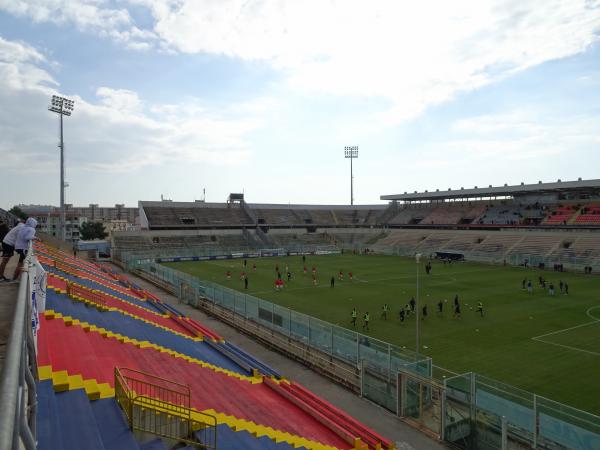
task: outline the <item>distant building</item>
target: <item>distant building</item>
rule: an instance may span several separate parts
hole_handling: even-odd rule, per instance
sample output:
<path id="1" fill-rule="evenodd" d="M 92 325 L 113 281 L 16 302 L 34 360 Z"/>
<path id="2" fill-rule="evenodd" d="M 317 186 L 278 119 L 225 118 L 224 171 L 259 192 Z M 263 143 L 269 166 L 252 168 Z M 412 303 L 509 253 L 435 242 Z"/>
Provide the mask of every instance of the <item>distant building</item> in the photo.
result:
<path id="1" fill-rule="evenodd" d="M 71 241 L 78 241 L 80 238 L 80 227 L 87 222 L 102 222 L 106 231 L 109 235 L 116 231 L 133 231 L 139 228 L 139 208 L 126 207 L 122 204 L 117 204 L 113 207 L 102 207 L 97 204 L 91 204 L 86 207 L 73 206 L 72 204 L 65 204 L 66 232 L 66 240 Z M 48 205 L 18 205 L 26 214 L 37 219 L 39 230 L 55 237 L 59 237 L 60 211 L 59 207 Z"/>

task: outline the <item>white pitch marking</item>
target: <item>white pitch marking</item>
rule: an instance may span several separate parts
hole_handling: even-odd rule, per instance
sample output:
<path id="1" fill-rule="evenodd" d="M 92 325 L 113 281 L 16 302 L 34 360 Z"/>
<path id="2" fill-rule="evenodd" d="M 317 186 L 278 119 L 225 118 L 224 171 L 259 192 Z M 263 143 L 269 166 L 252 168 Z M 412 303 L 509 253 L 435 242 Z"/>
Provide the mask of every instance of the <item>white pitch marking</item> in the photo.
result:
<path id="1" fill-rule="evenodd" d="M 600 353 L 574 347 L 562 344 L 560 344 L 536 338 L 532 338 L 533 340 L 547 344 L 549 344 L 569 349 L 594 355 L 596 356 L 600 356 Z"/>
<path id="2" fill-rule="evenodd" d="M 567 328 L 548 333 L 530 338 L 533 340 L 547 344 L 550 344 L 556 346 L 589 354 L 600 356 L 600 353 L 587 350 L 576 347 L 571 346 L 548 341 L 541 339 L 544 337 L 562 333 L 568 331 L 579 328 L 599 323 L 600 319 L 597 318 L 590 312 L 595 309 L 600 308 L 600 305 L 591 307 L 586 310 L 586 315 L 594 320 L 593 321 Z"/>

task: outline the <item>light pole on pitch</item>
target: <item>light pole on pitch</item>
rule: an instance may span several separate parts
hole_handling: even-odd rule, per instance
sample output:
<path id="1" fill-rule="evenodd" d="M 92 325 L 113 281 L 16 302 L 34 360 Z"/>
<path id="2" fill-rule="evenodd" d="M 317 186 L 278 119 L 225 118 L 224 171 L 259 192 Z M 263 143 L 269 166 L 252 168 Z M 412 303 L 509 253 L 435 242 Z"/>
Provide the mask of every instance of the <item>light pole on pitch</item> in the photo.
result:
<path id="1" fill-rule="evenodd" d="M 352 163 L 353 159 L 358 158 L 358 146 L 346 146 L 345 149 L 345 158 L 350 159 L 351 163 L 351 172 L 350 176 L 351 182 L 351 205 L 353 205 L 353 167 Z"/>
<path id="2" fill-rule="evenodd" d="M 60 212 L 59 229 L 60 239 L 64 241 L 66 238 L 66 232 L 65 227 L 66 223 L 65 216 L 65 190 L 66 184 L 64 180 L 64 152 L 63 129 L 63 116 L 70 116 L 73 110 L 74 105 L 74 101 L 57 95 L 52 95 L 51 104 L 48 108 L 49 111 L 59 114 L 60 120 L 60 140 L 59 144 L 60 152 Z"/>
<path id="3" fill-rule="evenodd" d="M 416 328 L 416 334 L 415 338 L 416 342 L 416 355 L 418 358 L 419 352 L 419 272 L 420 266 L 419 266 L 421 255 L 419 252 L 415 256 L 417 270 L 416 285 L 416 304 L 415 308 Z"/>

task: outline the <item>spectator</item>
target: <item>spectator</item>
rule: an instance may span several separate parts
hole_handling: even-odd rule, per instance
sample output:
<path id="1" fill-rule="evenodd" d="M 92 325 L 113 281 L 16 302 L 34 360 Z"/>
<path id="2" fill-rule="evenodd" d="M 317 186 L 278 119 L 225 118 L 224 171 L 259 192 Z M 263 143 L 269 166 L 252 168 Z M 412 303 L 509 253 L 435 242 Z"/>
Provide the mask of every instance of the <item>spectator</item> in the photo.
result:
<path id="1" fill-rule="evenodd" d="M 14 248 L 19 255 L 19 262 L 13 276 L 13 281 L 17 281 L 21 272 L 22 268 L 23 262 L 27 254 L 27 251 L 29 244 L 35 237 L 37 222 L 34 218 L 30 217 L 26 221 L 24 226 L 19 229 Z"/>
<path id="2" fill-rule="evenodd" d="M 19 231 L 24 225 L 23 223 L 19 222 L 16 226 L 11 229 L 4 237 L 2 243 L 2 260 L 0 263 L 0 281 L 11 281 L 4 276 L 5 267 L 10 259 L 14 254 L 15 245 Z"/>

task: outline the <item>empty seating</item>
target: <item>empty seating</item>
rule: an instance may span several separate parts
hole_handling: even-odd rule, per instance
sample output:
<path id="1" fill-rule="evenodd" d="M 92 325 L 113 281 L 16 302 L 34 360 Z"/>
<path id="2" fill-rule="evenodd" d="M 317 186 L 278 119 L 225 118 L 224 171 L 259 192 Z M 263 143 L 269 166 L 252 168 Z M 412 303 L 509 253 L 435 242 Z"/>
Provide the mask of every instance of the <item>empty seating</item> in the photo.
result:
<path id="1" fill-rule="evenodd" d="M 553 209 L 547 217 L 545 221 L 546 224 L 562 225 L 566 225 L 576 213 L 578 208 L 573 206 L 560 206 Z"/>
<path id="2" fill-rule="evenodd" d="M 155 439 L 141 444 L 134 441 L 116 403 L 108 398 L 115 395 L 115 367 L 126 367 L 190 386 L 191 406 L 199 411 L 205 411 L 222 422 L 256 431 L 258 438 L 220 425 L 219 448 L 254 449 L 327 448 L 350 448 L 354 441 L 339 436 L 336 431 L 342 425 L 322 422 L 315 416 L 269 387 L 265 380 L 282 379 L 278 372 L 238 347 L 226 342 L 202 325 L 195 323 L 167 304 L 156 303 L 157 313 L 138 305 L 144 300 L 134 296 L 128 281 L 117 291 L 114 283 L 122 278 L 107 267 L 74 260 L 63 253 L 36 244 L 49 270 L 58 272 L 48 274 L 49 284 L 46 301 L 46 311 L 41 315 L 38 339 L 38 365 L 41 384 L 47 388 L 40 397 L 40 448 L 50 450 L 88 448 L 96 450 L 136 448 L 148 450 L 168 448 L 159 440 Z M 74 299 L 63 293 L 69 281 L 88 284 L 88 288 L 82 285 Z M 354 420 L 351 430 L 364 434 L 365 443 L 375 434 Z M 104 302 L 93 302 L 85 296 L 86 291 L 102 297 Z M 319 402 L 319 398 L 310 392 L 311 403 Z M 203 333 L 203 341 L 195 331 Z M 147 303 L 158 301 L 151 297 Z M 66 408 L 57 408 L 63 402 Z"/>
<path id="3" fill-rule="evenodd" d="M 543 257 L 550 253 L 554 249 L 556 248 L 560 241 L 559 237 L 553 235 L 547 236 L 531 235 L 533 236 L 528 236 L 517 243 L 510 251 L 511 254 L 519 254 L 531 256 Z"/>

